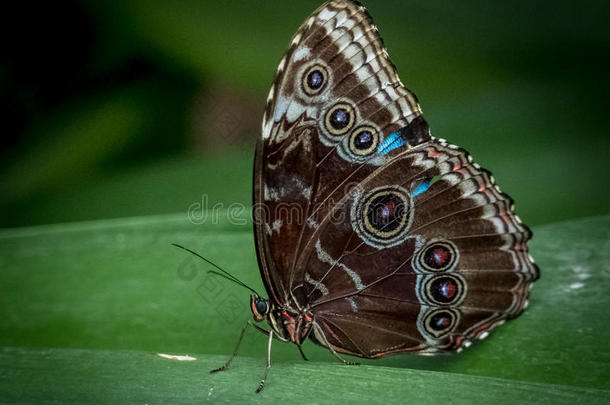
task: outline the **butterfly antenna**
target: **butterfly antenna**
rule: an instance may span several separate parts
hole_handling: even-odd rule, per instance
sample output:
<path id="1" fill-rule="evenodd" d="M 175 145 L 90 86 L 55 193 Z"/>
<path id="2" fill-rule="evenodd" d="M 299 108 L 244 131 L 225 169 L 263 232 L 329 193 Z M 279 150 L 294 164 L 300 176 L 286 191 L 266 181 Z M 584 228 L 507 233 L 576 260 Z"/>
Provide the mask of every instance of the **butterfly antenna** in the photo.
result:
<path id="1" fill-rule="evenodd" d="M 258 296 L 260 296 L 256 291 L 239 280 L 235 278 L 231 278 L 231 277 L 219 272 L 213 270 L 209 270 L 208 273 L 214 274 L 234 282 L 248 289 L 254 293 Z"/>
<path id="2" fill-rule="evenodd" d="M 194 255 L 203 260 L 214 267 L 220 271 L 220 273 L 211 269 L 209 272 L 210 273 L 221 276 L 240 285 L 254 293 L 255 295 L 260 297 L 260 294 L 255 290 L 219 266 L 196 252 L 192 250 L 178 244 L 172 243 L 173 246 L 177 247 L 186 251 Z"/>

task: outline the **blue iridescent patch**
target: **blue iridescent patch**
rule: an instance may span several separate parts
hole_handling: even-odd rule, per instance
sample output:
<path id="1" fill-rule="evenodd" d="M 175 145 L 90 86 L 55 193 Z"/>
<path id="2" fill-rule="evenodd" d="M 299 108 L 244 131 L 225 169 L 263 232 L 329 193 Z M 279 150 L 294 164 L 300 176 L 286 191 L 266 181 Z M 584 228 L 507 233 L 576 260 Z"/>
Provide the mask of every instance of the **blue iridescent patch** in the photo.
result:
<path id="1" fill-rule="evenodd" d="M 400 147 L 404 145 L 404 142 L 399 132 L 396 132 L 389 135 L 377 148 L 377 152 L 384 155 L 395 149 Z"/>
<path id="2" fill-rule="evenodd" d="M 437 175 L 433 177 L 428 179 L 423 180 L 413 191 L 411 196 L 414 197 L 425 192 L 434 184 L 442 178 L 442 176 L 441 175 Z"/>
<path id="3" fill-rule="evenodd" d="M 426 181 L 418 185 L 412 193 L 412 197 L 414 197 L 418 195 L 423 193 L 429 189 L 430 185 L 430 181 Z"/>

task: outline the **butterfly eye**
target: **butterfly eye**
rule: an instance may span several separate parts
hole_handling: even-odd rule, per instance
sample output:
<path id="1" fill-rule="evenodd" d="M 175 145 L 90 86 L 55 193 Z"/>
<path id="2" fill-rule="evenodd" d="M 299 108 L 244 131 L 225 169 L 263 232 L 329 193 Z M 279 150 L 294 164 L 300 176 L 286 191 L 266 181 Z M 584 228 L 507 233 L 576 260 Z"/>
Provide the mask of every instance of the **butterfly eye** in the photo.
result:
<path id="1" fill-rule="evenodd" d="M 356 155 L 361 156 L 365 156 L 373 154 L 376 150 L 378 145 L 378 139 L 379 139 L 377 131 L 373 128 L 368 126 L 363 126 L 354 130 L 351 135 L 349 145 L 350 151 Z"/>
<path id="2" fill-rule="evenodd" d="M 457 260 L 457 248 L 448 242 L 444 241 L 434 243 L 422 249 L 418 256 L 418 260 L 419 264 L 424 270 L 438 272 L 447 271 L 453 267 Z"/>
<path id="3" fill-rule="evenodd" d="M 457 313 L 452 310 L 442 308 L 444 309 L 437 309 L 429 312 L 425 315 L 423 323 L 424 330 L 423 332 L 435 338 L 439 338 L 452 331 L 457 324 L 459 317 Z"/>
<path id="4" fill-rule="evenodd" d="M 433 304 L 444 305 L 454 305 L 461 301 L 464 298 L 466 290 L 464 281 L 459 276 L 447 275 L 443 275 L 430 278 L 425 284 L 424 290 L 426 298 Z"/>
<path id="5" fill-rule="evenodd" d="M 267 300 L 257 296 L 251 296 L 251 309 L 253 314 L 256 321 L 260 321 L 264 319 L 265 315 L 267 315 L 269 311 L 269 305 Z"/>
<path id="6" fill-rule="evenodd" d="M 305 93 L 310 96 L 315 96 L 321 93 L 326 87 L 328 80 L 328 73 L 327 69 L 323 65 L 315 64 L 305 71 L 302 81 L 302 88 Z"/>
<path id="7" fill-rule="evenodd" d="M 268 311 L 269 307 L 267 301 L 265 300 L 259 299 L 261 300 L 256 300 L 256 308 L 258 313 L 262 315 L 266 315 Z"/>
<path id="8" fill-rule="evenodd" d="M 349 132 L 355 123 L 355 112 L 352 106 L 347 103 L 341 102 L 336 104 L 326 112 L 324 121 L 326 130 L 333 136 L 338 136 L 343 135 Z"/>

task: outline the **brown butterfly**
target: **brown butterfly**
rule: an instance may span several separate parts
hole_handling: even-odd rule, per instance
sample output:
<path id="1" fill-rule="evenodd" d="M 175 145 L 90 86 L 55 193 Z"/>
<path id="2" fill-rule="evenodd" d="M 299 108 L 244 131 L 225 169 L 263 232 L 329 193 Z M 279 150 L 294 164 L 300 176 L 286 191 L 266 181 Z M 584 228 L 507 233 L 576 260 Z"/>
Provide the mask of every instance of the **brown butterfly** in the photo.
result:
<path id="1" fill-rule="evenodd" d="M 309 338 L 342 360 L 341 353 L 370 359 L 401 352 L 425 354 L 460 351 L 509 319 L 516 317 L 527 307 L 529 285 L 539 277 L 539 271 L 525 245 L 532 233 L 514 213 L 513 201 L 499 189 L 490 173 L 476 164 L 465 150 L 431 136 L 415 95 L 402 85 L 369 12 L 357 1 L 336 0 L 323 4 L 300 26 L 280 64 L 268 97 L 254 167 L 254 214 L 256 247 L 261 274 L 269 299 L 254 293 L 250 300 L 255 322 L 267 321 L 269 330 L 248 322 L 269 336 L 269 353 L 273 337 L 299 346 Z M 232 358 L 223 367 L 214 371 L 226 370 Z M 264 377 L 257 392 L 264 388 Z M 265 377 L 270 366 L 269 354 Z"/>

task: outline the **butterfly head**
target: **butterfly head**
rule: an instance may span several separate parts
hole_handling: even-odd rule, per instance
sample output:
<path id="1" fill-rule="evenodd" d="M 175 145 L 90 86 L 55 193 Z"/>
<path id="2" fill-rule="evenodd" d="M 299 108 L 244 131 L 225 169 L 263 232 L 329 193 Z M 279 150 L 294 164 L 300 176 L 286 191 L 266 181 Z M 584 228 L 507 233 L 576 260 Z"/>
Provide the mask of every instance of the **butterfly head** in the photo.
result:
<path id="1" fill-rule="evenodd" d="M 268 300 L 257 295 L 251 295 L 250 300 L 251 306 L 251 310 L 253 314 L 255 321 L 259 322 L 265 320 L 268 316 L 270 312 L 270 305 Z"/>

